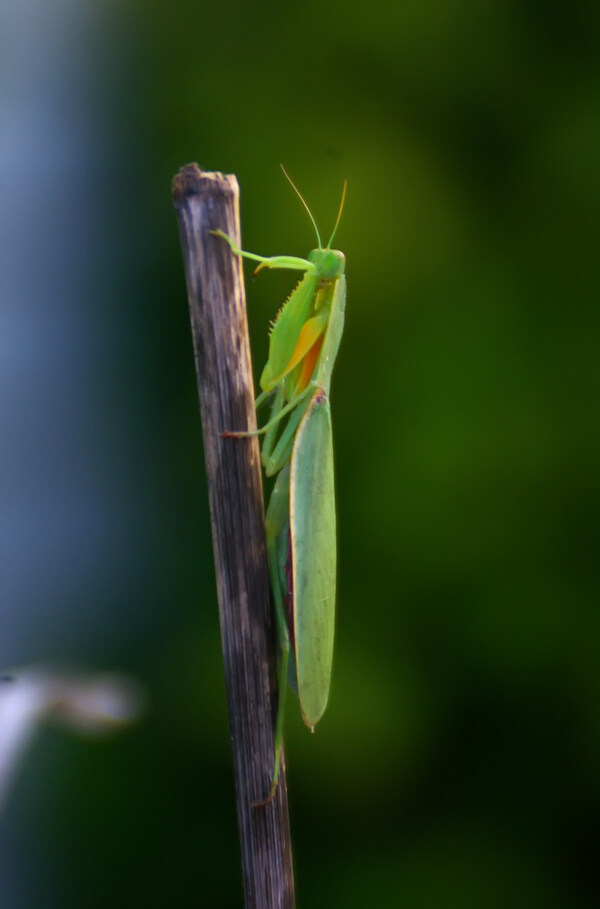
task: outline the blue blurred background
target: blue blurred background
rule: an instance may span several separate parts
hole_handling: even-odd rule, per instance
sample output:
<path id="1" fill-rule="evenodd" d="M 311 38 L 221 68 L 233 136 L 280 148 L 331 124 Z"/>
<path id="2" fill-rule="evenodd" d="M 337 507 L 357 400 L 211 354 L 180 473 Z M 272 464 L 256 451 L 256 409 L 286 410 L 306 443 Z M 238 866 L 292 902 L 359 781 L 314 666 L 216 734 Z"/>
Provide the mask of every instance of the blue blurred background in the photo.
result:
<path id="1" fill-rule="evenodd" d="M 278 168 L 283 161 L 327 234 L 335 217 L 344 177 L 349 180 L 347 205 L 336 242 L 347 254 L 347 326 L 332 388 L 340 542 L 338 635 L 330 708 L 313 737 L 290 708 L 285 738 L 299 906 L 574 909 L 598 906 L 600 776 L 599 569 L 599 399 L 600 6 L 591 2 L 374 0 L 369 4 L 169 1 L 85 4 L 74 0 L 4 0 L 0 14 L 0 327 L 2 398 L 0 667 L 48 660 L 127 670 L 145 683 L 152 709 L 144 723 L 111 742 L 92 745 L 46 729 L 28 755 L 0 824 L 0 904 L 9 909 L 241 905 L 238 845 L 204 471 L 185 287 L 169 182 L 184 163 L 238 174 L 244 246 L 261 254 L 305 254 L 314 244 L 309 222 Z M 248 285 L 248 302 L 255 372 L 266 358 L 267 326 L 295 278 L 267 273 Z"/>

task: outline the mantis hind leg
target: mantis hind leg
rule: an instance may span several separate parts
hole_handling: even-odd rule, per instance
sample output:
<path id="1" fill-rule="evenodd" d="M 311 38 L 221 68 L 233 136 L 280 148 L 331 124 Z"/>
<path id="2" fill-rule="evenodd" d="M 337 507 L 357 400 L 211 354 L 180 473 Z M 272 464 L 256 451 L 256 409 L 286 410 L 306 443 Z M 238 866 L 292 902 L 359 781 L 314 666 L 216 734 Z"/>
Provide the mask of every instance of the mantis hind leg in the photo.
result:
<path id="1" fill-rule="evenodd" d="M 286 647 L 282 651 L 278 675 L 278 705 L 274 739 L 274 760 L 271 785 L 268 793 L 265 799 L 252 803 L 252 808 L 261 808 L 270 804 L 274 797 L 277 789 L 283 743 L 283 729 L 285 709 L 285 701 L 287 690 L 287 678 L 290 646 L 288 638 Z"/>
<path id="2" fill-rule="evenodd" d="M 277 788 L 283 743 L 283 729 L 290 648 L 290 640 L 285 605 L 286 586 L 285 581 L 285 564 L 282 564 L 280 542 L 282 534 L 289 535 L 289 465 L 286 465 L 277 477 L 267 510 L 266 521 L 267 550 L 274 606 L 278 643 L 280 654 L 278 677 L 278 703 L 274 739 L 274 761 L 270 789 L 265 799 L 254 803 L 253 808 L 264 807 L 273 800 Z"/>

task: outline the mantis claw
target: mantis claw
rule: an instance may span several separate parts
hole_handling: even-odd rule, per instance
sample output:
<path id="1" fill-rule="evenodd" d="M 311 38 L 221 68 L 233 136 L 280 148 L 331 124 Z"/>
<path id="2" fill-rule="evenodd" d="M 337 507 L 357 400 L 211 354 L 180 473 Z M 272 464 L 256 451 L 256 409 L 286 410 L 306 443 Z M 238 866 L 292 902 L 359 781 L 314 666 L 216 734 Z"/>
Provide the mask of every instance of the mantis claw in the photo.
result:
<path id="1" fill-rule="evenodd" d="M 248 431 L 228 431 L 226 430 L 219 433 L 220 438 L 233 438 L 237 439 L 250 437 L 256 433 Z"/>
<path id="2" fill-rule="evenodd" d="M 277 783 L 275 782 L 266 798 L 263 800 L 251 803 L 251 807 L 254 809 L 262 809 L 266 807 L 272 803 L 274 799 L 277 789 Z"/>

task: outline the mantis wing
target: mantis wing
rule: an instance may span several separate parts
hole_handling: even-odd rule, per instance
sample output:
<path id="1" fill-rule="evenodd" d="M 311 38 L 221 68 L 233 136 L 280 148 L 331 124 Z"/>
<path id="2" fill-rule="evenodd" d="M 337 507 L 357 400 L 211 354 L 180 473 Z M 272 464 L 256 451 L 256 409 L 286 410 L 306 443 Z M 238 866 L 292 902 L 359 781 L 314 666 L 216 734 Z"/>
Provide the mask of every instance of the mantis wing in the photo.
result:
<path id="1" fill-rule="evenodd" d="M 316 278 L 313 272 L 309 272 L 303 277 L 282 307 L 277 316 L 270 335 L 269 350 L 269 357 L 260 379 L 260 387 L 265 391 L 272 391 L 286 374 L 303 326 L 309 315 L 316 289 Z"/>
<path id="2" fill-rule="evenodd" d="M 291 462 L 290 493 L 290 517 L 293 569 L 294 613 L 294 631 L 299 701 L 304 721 L 311 728 L 319 721 L 326 707 L 330 683 L 333 651 L 336 577 L 336 527 L 331 419 L 328 397 L 319 389 L 313 397 L 298 429 Z"/>

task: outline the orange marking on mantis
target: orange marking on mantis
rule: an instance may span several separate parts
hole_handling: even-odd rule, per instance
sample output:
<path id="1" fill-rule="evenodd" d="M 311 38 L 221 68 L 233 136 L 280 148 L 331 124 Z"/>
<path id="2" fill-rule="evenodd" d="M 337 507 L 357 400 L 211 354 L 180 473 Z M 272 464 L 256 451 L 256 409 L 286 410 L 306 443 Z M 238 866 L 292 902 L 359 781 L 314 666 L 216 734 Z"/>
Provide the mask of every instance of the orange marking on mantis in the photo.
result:
<path id="1" fill-rule="evenodd" d="M 307 353 L 304 359 L 296 386 L 295 390 L 295 394 L 301 393 L 307 386 L 311 379 L 322 347 L 323 339 L 323 335 L 321 335 Z"/>
<path id="2" fill-rule="evenodd" d="M 288 363 L 284 371 L 272 381 L 274 385 L 291 372 L 305 357 L 322 335 L 325 327 L 322 317 L 316 316 L 307 320 L 302 326 L 296 346 Z"/>

